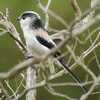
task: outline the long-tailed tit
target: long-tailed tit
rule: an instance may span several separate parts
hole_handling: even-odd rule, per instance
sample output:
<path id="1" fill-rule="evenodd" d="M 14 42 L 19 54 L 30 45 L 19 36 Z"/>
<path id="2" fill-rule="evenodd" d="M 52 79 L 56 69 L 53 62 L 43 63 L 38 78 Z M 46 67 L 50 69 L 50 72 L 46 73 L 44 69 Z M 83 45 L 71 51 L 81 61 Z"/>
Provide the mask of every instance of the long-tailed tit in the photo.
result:
<path id="1" fill-rule="evenodd" d="M 47 54 L 51 51 L 52 48 L 56 47 L 56 45 L 53 40 L 52 40 L 48 34 L 48 33 L 44 28 L 40 17 L 36 12 L 30 11 L 26 11 L 22 14 L 20 14 L 22 15 L 18 17 L 18 19 L 20 23 L 21 28 L 24 34 L 24 37 L 26 41 L 26 44 L 29 50 L 36 59 L 39 58 L 43 58 L 41 57 Z M 80 77 L 79 79 L 69 68 L 65 63 L 63 58 L 60 59 L 58 59 L 58 60 L 63 67 L 65 69 L 69 72 L 72 78 L 79 84 L 81 83 Z M 84 87 L 80 85 L 80 86 L 85 94 L 86 90 L 85 87 Z M 57 57 L 58 53 L 56 53 L 53 55 L 51 56 Z"/>

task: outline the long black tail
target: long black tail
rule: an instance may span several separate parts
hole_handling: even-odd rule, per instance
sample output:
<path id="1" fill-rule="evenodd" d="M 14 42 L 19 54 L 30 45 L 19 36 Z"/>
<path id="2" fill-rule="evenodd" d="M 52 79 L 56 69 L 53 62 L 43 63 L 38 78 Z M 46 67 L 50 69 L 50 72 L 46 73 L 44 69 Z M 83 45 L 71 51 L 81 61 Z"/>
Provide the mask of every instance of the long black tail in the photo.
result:
<path id="1" fill-rule="evenodd" d="M 82 84 L 82 82 L 79 77 L 76 76 L 69 68 L 66 64 L 64 58 L 59 58 L 58 60 L 61 64 L 69 73 L 74 80 L 74 81 L 78 83 L 80 87 L 83 91 L 85 94 L 87 91 L 87 90 L 85 86 L 80 85 L 81 82 Z"/>

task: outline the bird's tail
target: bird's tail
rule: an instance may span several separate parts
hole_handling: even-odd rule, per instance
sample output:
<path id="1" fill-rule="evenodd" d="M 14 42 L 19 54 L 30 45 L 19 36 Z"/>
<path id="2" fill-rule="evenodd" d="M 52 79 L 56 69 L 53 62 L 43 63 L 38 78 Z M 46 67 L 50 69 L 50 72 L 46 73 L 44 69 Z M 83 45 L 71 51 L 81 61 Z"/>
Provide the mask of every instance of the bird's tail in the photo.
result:
<path id="1" fill-rule="evenodd" d="M 69 68 L 70 67 L 66 65 L 64 58 L 59 58 L 58 60 L 63 67 L 68 71 L 70 75 L 74 80 L 74 81 L 78 83 L 80 87 L 83 91 L 85 94 L 87 91 L 86 87 L 81 85 L 80 83 L 82 83 L 82 82 L 79 77 L 74 74 Z"/>

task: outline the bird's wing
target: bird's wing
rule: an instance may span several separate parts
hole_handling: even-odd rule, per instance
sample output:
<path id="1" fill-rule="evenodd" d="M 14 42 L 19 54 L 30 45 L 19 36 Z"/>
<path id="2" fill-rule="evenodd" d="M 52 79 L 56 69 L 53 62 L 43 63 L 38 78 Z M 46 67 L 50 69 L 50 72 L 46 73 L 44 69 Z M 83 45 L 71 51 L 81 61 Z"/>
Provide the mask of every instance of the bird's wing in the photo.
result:
<path id="1" fill-rule="evenodd" d="M 57 45 L 50 39 L 51 40 L 44 39 L 44 38 L 40 36 L 36 36 L 37 39 L 40 44 L 41 42 L 41 44 L 49 49 L 51 49 L 55 47 Z M 56 57 L 60 56 L 60 52 L 58 51 L 57 51 L 52 55 L 55 57 Z"/>
<path id="2" fill-rule="evenodd" d="M 49 49 L 51 49 L 55 47 L 55 45 L 53 41 L 46 39 L 43 37 L 37 35 L 36 38 L 40 44 L 41 44 Z"/>

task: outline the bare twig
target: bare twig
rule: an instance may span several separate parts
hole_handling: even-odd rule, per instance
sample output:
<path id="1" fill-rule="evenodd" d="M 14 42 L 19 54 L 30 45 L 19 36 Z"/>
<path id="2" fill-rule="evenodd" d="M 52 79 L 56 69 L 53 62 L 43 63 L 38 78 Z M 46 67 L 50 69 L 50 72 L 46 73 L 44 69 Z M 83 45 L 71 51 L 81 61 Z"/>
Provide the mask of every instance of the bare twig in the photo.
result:
<path id="1" fill-rule="evenodd" d="M 87 67 L 82 61 L 80 61 L 73 51 L 69 46 L 67 46 L 68 50 L 71 54 L 76 63 L 82 66 L 87 73 L 90 74 L 94 81 L 95 79 L 96 81 L 96 77 L 94 73 L 88 68 Z"/>
<path id="2" fill-rule="evenodd" d="M 79 84 L 70 82 L 62 83 L 48 83 L 53 87 L 66 86 L 81 86 L 79 85 L 84 86 L 88 85 L 93 84 L 93 81 L 87 81 L 89 82 L 84 82 Z"/>
<path id="3" fill-rule="evenodd" d="M 53 17 L 63 25 L 66 27 L 64 28 L 68 28 L 68 24 L 67 26 L 66 21 L 54 12 L 52 10 L 48 9 L 47 12 L 49 14 Z M 38 2 L 38 6 L 39 6 L 42 11 L 43 9 L 44 14 L 45 12 L 45 8 L 41 2 L 39 1 L 41 0 L 36 0 L 40 2 Z"/>
<path id="4" fill-rule="evenodd" d="M 15 97 L 16 97 L 16 93 L 14 91 L 11 87 L 9 83 L 10 82 L 5 80 L 4 83 L 5 81 L 6 85 L 11 91 L 14 96 Z"/>
<path id="5" fill-rule="evenodd" d="M 76 18 L 80 16 L 81 16 L 81 11 L 79 6 L 77 2 L 77 0 L 70 0 L 71 6 L 72 4 L 73 9 L 75 12 Z"/>
<path id="6" fill-rule="evenodd" d="M 12 76 L 18 73 L 24 69 L 28 67 L 28 66 L 36 63 L 35 60 L 31 59 L 27 59 L 29 60 L 26 60 L 18 64 L 7 72 L 1 72 L 0 75 L 0 79 L 2 80 L 7 79 L 13 77 L 15 76 Z"/>
<path id="7" fill-rule="evenodd" d="M 56 92 L 52 87 L 48 84 L 49 85 L 44 88 L 50 93 L 55 96 L 62 97 L 68 100 L 77 100 L 74 98 L 72 98 L 64 94 Z"/>
<path id="8" fill-rule="evenodd" d="M 52 0 L 48 0 L 47 4 L 45 8 L 45 26 L 44 26 L 46 30 L 48 28 L 49 22 L 49 16 L 47 12 L 51 3 Z"/>
<path id="9" fill-rule="evenodd" d="M 9 97 L 8 91 L 6 90 L 2 82 L 4 81 L 1 82 L 0 80 L 0 87 L 2 90 L 4 94 L 5 95 L 7 100 L 10 100 Z"/>

